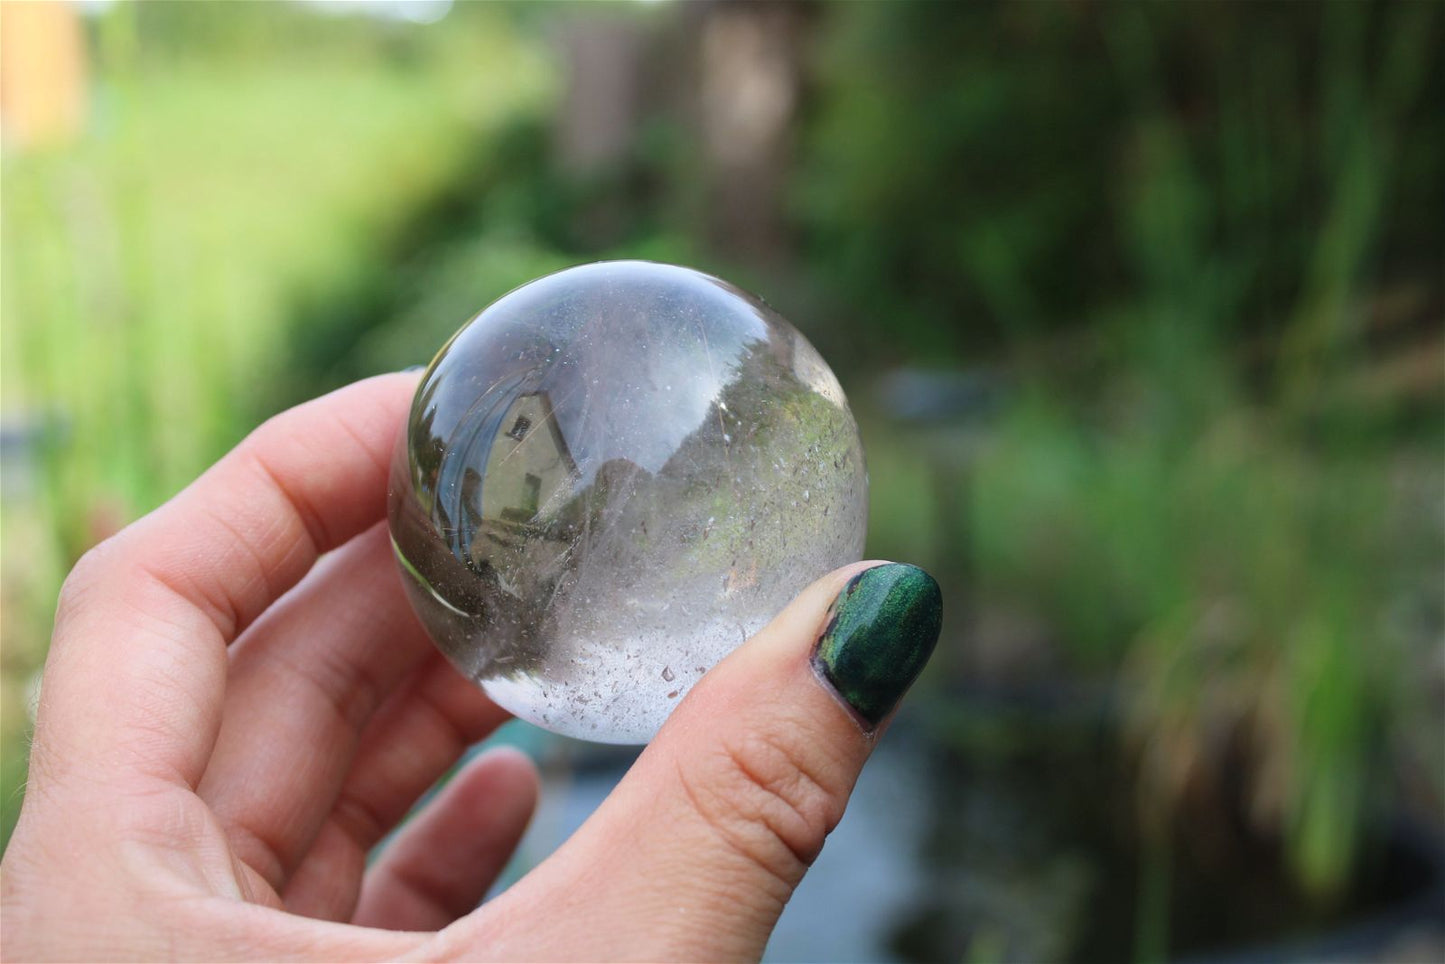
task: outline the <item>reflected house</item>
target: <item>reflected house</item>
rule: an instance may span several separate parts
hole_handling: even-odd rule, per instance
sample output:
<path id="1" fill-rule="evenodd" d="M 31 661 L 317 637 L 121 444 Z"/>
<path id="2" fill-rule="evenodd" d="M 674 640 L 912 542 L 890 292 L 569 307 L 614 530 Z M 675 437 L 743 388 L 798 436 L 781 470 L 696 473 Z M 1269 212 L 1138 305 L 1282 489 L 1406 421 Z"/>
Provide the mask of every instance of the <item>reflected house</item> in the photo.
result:
<path id="1" fill-rule="evenodd" d="M 549 394 L 543 391 L 518 395 L 503 413 L 497 423 L 480 485 L 480 516 L 477 537 L 469 549 L 473 565 L 487 564 L 504 570 L 503 560 L 521 549 L 529 539 L 566 539 L 568 524 L 547 509 L 566 504 L 578 469 L 555 418 Z"/>
<path id="2" fill-rule="evenodd" d="M 451 659 L 471 678 L 532 671 L 544 654 L 547 615 L 533 601 L 557 582 L 576 526 L 570 504 L 577 471 L 574 458 L 554 416 L 548 392 L 519 390 L 528 383 L 519 375 L 494 387 L 497 397 L 477 404 L 454 434 L 460 442 L 436 449 L 435 469 L 424 461 L 413 467 L 416 488 L 437 493 L 430 507 L 416 506 L 426 514 L 424 525 L 404 524 L 396 537 L 398 554 L 413 579 L 409 584 L 434 613 L 434 638 Z"/>

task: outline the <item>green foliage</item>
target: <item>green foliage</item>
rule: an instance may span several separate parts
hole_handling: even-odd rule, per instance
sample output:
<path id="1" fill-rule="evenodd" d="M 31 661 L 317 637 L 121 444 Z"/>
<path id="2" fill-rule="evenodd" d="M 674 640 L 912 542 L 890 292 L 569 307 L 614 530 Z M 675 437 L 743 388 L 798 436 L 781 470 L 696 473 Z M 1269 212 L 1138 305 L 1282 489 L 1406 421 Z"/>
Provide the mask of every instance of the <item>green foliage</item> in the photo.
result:
<path id="1" fill-rule="evenodd" d="M 973 526 L 983 598 L 1020 600 L 1048 616 L 1078 666 L 1119 670 L 1133 737 L 1139 747 L 1142 797 L 1158 828 L 1200 782 L 1239 764 L 1235 752 L 1245 747 L 1247 800 L 1209 800 L 1218 807 L 1241 805 L 1263 838 L 1287 837 L 1299 877 L 1311 889 L 1328 894 L 1346 882 L 1369 803 L 1390 709 L 1387 701 L 1405 682 L 1384 625 L 1394 573 L 1384 538 L 1384 491 L 1369 462 L 1312 456 L 1295 451 L 1245 416 L 1222 421 L 1184 445 L 1134 428 L 1103 432 L 1043 400 L 1023 405 L 1003 423 L 975 478 Z"/>
<path id="2" fill-rule="evenodd" d="M 823 342 L 827 355 L 861 367 L 881 359 L 928 364 L 984 357 L 1005 364 L 1020 388 L 968 478 L 968 525 L 954 552 L 968 552 L 976 599 L 1043 615 L 1071 667 L 1116 677 L 1125 695 L 1144 808 L 1158 836 L 1200 802 L 1189 797 L 1245 761 L 1245 818 L 1263 840 L 1283 839 L 1297 880 L 1315 895 L 1337 895 L 1348 882 L 1376 809 L 1393 726 L 1412 684 L 1385 618 L 1409 572 L 1387 502 L 1389 466 L 1412 446 L 1408 402 L 1357 391 L 1378 346 L 1402 335 L 1375 331 L 1393 298 L 1414 304 L 1404 327 L 1438 325 L 1445 84 L 1426 67 L 1442 39 L 1440 8 L 1429 5 L 848 5 L 834 20 L 818 61 L 822 77 L 796 195 L 813 271 L 854 324 Z M 932 533 L 948 532 L 949 436 L 882 437 L 866 433 L 874 482 L 873 552 L 919 553 L 957 569 Z M 1163 929 L 1144 921 L 1145 943 L 1160 951 Z M 1441 432 L 1438 406 L 1424 416 L 1430 439 Z M 910 469 L 922 447 L 934 477 Z"/>
<path id="3" fill-rule="evenodd" d="M 1097 327 L 1120 309 L 1167 296 L 1177 313 L 1157 318 L 1194 350 L 1276 340 L 1295 328 L 1315 333 L 1287 336 L 1306 355 L 1349 350 L 1359 332 L 1361 282 L 1425 277 L 1438 266 L 1439 232 L 1433 213 L 1445 208 L 1439 172 L 1445 160 L 1444 80 L 1425 68 L 1441 37 L 1440 9 L 1428 5 L 1143 6 L 1119 4 L 915 4 L 839 7 L 818 56 L 819 90 L 799 172 L 796 199 L 812 267 L 855 318 L 880 319 L 827 351 L 828 357 L 968 360 L 981 350 L 1032 362 L 1049 351 L 1048 333 Z"/>

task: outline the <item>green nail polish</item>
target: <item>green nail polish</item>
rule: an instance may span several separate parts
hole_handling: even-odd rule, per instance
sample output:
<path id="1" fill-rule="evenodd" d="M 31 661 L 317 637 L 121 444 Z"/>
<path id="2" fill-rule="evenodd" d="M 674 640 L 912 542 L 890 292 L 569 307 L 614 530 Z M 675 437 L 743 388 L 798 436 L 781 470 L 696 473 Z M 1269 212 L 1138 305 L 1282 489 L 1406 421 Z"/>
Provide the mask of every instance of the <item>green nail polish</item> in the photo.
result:
<path id="1" fill-rule="evenodd" d="M 910 565 L 888 564 L 863 571 L 851 579 L 829 611 L 829 619 L 814 651 L 813 662 L 820 673 L 871 727 L 875 727 L 889 713 L 922 670 L 934 648 L 941 628 L 942 600 L 937 582 L 923 570 Z"/>

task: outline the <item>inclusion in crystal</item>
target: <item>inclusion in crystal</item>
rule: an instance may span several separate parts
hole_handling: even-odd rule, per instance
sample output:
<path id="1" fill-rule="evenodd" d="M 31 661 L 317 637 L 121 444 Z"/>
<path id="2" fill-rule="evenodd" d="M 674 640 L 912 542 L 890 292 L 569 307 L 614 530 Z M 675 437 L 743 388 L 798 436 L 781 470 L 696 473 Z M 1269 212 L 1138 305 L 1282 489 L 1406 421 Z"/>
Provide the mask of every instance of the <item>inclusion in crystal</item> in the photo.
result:
<path id="1" fill-rule="evenodd" d="M 411 601 L 436 644 L 457 668 L 512 714 L 559 733 L 600 742 L 645 743 L 703 673 L 767 623 L 796 593 L 821 574 L 862 556 L 868 482 L 857 427 L 833 372 L 801 334 L 760 300 L 716 278 L 682 267 L 642 262 L 610 262 L 571 268 L 529 283 L 494 302 L 459 331 L 435 358 L 420 382 L 392 469 L 389 509 L 392 539 Z"/>

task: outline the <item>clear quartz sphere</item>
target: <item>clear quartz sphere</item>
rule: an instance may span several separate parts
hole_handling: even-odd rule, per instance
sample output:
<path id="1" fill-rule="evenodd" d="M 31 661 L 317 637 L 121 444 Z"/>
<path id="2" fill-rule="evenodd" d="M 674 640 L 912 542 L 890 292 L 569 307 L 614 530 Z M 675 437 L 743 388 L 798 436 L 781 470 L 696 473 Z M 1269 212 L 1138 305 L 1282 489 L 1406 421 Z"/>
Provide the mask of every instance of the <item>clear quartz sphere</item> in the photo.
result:
<path id="1" fill-rule="evenodd" d="M 459 331 L 434 359 L 419 385 L 392 469 L 389 502 L 391 536 L 410 599 L 432 637 L 451 662 L 509 712 L 552 731 L 599 742 L 645 743 L 702 674 L 764 625 L 814 578 L 862 556 L 868 481 L 857 427 L 833 372 L 803 336 L 762 301 L 716 278 L 682 267 L 643 262 L 609 262 L 571 268 L 529 283 L 494 302 Z"/>

